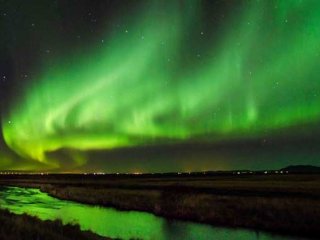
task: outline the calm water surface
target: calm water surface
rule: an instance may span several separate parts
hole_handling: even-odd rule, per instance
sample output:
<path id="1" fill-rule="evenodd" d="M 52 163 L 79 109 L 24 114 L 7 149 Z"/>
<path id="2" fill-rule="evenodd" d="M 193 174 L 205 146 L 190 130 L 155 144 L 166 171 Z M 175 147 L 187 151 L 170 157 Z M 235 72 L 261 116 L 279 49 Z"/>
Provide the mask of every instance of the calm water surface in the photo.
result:
<path id="1" fill-rule="evenodd" d="M 240 229 L 232 229 L 217 227 L 213 227 L 209 225 L 180 221 L 176 221 L 170 220 L 147 213 L 134 211 L 120 211 L 110 208 L 86 205 L 70 201 L 61 200 L 51 197 L 37 189 L 12 187 L 0 188 L 0 207 L 17 214 L 25 213 L 39 218 L 43 220 L 53 220 L 60 219 L 64 224 L 71 223 L 79 224 L 82 230 L 89 230 L 102 236 L 106 236 L 114 238 L 120 238 L 125 240 L 134 239 L 157 240 L 193 240 L 216 239 L 218 240 L 225 239 L 231 240 L 236 239 L 251 240 L 255 239 L 260 240 L 277 240 L 302 239 L 272 235 L 266 233 Z"/>

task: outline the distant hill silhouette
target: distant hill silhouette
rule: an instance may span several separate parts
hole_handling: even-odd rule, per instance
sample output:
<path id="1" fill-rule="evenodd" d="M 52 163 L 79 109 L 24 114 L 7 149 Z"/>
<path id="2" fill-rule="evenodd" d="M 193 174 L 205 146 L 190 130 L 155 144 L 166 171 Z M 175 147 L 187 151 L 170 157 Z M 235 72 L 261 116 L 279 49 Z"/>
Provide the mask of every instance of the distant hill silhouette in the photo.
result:
<path id="1" fill-rule="evenodd" d="M 320 173 L 320 167 L 309 165 L 291 165 L 286 167 L 280 170 L 283 170 L 281 171 L 297 172 L 301 172 L 316 173 Z"/>

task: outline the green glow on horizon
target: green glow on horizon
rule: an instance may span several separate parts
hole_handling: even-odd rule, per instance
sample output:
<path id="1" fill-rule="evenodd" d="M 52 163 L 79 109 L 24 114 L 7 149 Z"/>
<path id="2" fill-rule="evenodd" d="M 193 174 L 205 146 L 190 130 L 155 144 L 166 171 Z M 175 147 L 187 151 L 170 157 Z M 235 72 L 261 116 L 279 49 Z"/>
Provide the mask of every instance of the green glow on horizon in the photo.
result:
<path id="1" fill-rule="evenodd" d="M 320 1 L 282 0 L 247 2 L 239 13 L 233 15 L 223 23 L 224 30 L 220 30 L 219 39 L 206 39 L 200 42 L 202 35 L 209 34 L 196 27 L 201 18 L 201 3 L 194 1 L 187 2 L 182 8 L 177 2 L 167 2 L 165 7 L 154 4 L 138 15 L 133 23 L 92 48 L 92 54 L 67 57 L 45 69 L 41 69 L 42 74 L 25 89 L 25 95 L 14 103 L 12 110 L 3 122 L 3 132 L 6 143 L 21 156 L 37 160 L 56 168 L 59 164 L 46 159 L 45 153 L 62 148 L 72 148 L 84 150 L 97 149 L 111 149 L 119 147 L 136 146 L 164 141 L 163 139 L 186 140 L 201 136 L 216 141 L 223 139 L 258 137 L 269 131 L 317 122 L 320 118 L 320 70 L 319 66 L 320 40 Z M 203 50 L 199 55 L 196 50 L 190 48 L 193 43 Z M 78 158 L 77 165 L 83 164 L 86 159 Z"/>

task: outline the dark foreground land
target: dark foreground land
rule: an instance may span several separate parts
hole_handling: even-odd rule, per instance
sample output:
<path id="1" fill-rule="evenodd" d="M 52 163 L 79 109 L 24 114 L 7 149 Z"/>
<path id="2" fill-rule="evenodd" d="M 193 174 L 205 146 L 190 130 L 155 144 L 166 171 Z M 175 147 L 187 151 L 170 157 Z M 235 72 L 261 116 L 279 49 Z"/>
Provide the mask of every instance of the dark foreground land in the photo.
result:
<path id="1" fill-rule="evenodd" d="M 135 176 L 127 175 L 20 175 L 0 176 L 0 184 L 30 187 L 37 187 L 55 197 L 91 204 L 115 207 L 119 209 L 147 211 L 166 217 L 190 220 L 228 227 L 240 227 L 264 230 L 272 232 L 316 238 L 320 238 L 320 174 L 251 174 L 233 175 L 227 174 L 211 175 L 203 174 L 189 175 L 141 175 Z"/>
<path id="2" fill-rule="evenodd" d="M 7 240 L 35 240 L 39 239 L 44 240 L 86 240 L 90 239 L 95 240 L 107 240 L 107 238 L 100 237 L 90 232 L 85 231 L 81 231 L 78 226 L 68 225 L 64 225 L 59 221 L 42 221 L 36 218 L 25 215 L 16 215 L 9 212 L 5 210 L 0 210 L 0 238 Z"/>

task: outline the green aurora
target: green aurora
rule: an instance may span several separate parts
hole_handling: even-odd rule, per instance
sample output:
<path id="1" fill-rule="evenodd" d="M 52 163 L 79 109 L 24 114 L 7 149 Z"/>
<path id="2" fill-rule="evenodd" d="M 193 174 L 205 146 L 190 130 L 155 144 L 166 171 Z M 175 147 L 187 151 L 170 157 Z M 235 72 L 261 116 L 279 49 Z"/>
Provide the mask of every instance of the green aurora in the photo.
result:
<path id="1" fill-rule="evenodd" d="M 49 159 L 46 153 L 67 149 L 79 150 L 79 154 L 73 154 L 73 167 L 80 167 L 91 161 L 80 152 L 96 150 L 111 150 L 122 148 L 193 141 L 208 142 L 264 138 L 281 130 L 317 125 L 320 119 L 320 26 L 320 2 L 316 0 L 263 0 L 257 1 L 239 1 L 226 15 L 224 21 L 217 26 L 206 20 L 206 10 L 202 1 L 148 1 L 132 14 L 120 17 L 129 23 L 116 30 L 106 29 L 101 41 L 90 46 L 86 50 L 53 58 L 44 59 L 44 63 L 34 79 L 25 83 L 22 96 L 12 100 L 8 113 L 3 117 L 2 126 L 4 139 L 7 145 L 20 156 L 52 169 L 60 168 L 61 161 Z M 312 128 L 307 128 L 302 134 L 312 134 Z"/>

